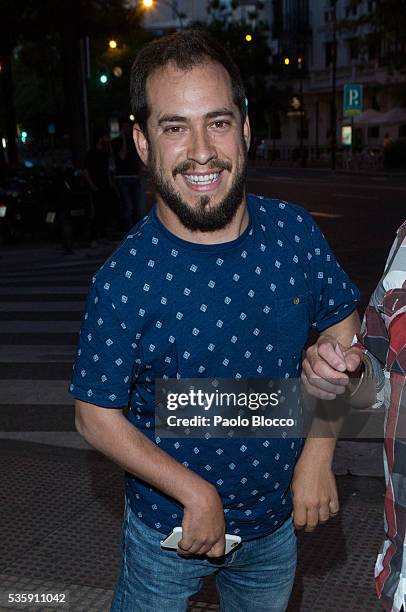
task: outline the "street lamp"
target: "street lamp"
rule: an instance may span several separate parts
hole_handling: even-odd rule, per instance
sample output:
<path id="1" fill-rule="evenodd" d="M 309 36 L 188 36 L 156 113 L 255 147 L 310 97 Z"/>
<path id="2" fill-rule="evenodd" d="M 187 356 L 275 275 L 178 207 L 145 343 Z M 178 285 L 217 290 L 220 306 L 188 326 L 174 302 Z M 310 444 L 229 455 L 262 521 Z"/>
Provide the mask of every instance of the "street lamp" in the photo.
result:
<path id="1" fill-rule="evenodd" d="M 305 165 L 304 140 L 304 123 L 305 119 L 304 114 L 303 84 L 303 59 L 300 54 L 297 58 L 297 68 L 300 76 L 299 80 L 300 86 L 300 99 L 301 103 L 300 114 L 300 147 L 301 165 L 303 166 Z"/>
<path id="2" fill-rule="evenodd" d="M 337 79 L 337 0 L 332 0 L 332 32 L 333 36 L 332 51 L 332 82 L 331 105 L 330 113 L 331 117 L 331 123 L 330 127 L 331 135 L 331 167 L 334 171 L 336 167 L 337 137 L 337 110 L 336 101 Z"/>
<path id="3" fill-rule="evenodd" d="M 180 28 L 183 29 L 183 27 L 182 14 L 179 12 L 175 2 L 173 2 L 170 0 L 158 0 L 160 1 L 155 4 L 162 5 L 160 4 L 165 5 L 172 9 L 173 12 L 179 20 Z M 146 9 L 150 9 L 154 8 L 155 0 L 142 0 L 141 3 L 142 7 Z"/>
<path id="4" fill-rule="evenodd" d="M 251 34 L 246 34 L 245 38 L 246 42 L 251 42 L 253 37 L 252 36 Z"/>
<path id="5" fill-rule="evenodd" d="M 112 49 L 116 49 L 117 47 L 117 41 L 113 39 L 109 41 L 109 47 Z"/>

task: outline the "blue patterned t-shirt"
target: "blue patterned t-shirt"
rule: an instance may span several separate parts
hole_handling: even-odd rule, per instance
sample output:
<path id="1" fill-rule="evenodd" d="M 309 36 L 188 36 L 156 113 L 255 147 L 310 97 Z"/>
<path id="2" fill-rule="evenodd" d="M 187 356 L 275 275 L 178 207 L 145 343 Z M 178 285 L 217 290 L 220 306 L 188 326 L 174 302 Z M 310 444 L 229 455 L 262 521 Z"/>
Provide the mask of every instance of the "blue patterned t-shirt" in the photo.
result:
<path id="1" fill-rule="evenodd" d="M 169 232 L 158 219 L 155 209 L 139 223 L 97 273 L 90 288 L 70 390 L 76 398 L 103 407 L 116 408 L 129 407 L 127 419 L 162 449 L 215 486 L 223 502 L 227 531 L 249 539 L 268 534 L 277 529 L 291 513 L 290 484 L 294 467 L 302 447 L 302 441 L 295 439 L 188 439 L 159 438 L 154 431 L 154 380 L 158 378 L 292 378 L 300 376 L 302 352 L 312 326 L 322 331 L 350 315 L 357 305 L 359 292 L 339 265 L 320 230 L 305 210 L 285 202 L 250 195 L 247 199 L 250 224 L 236 240 L 220 244 L 199 244 L 183 240 Z M 182 505 L 133 476 L 126 474 L 126 496 L 135 514 L 149 526 L 167 534 L 182 521 Z"/>

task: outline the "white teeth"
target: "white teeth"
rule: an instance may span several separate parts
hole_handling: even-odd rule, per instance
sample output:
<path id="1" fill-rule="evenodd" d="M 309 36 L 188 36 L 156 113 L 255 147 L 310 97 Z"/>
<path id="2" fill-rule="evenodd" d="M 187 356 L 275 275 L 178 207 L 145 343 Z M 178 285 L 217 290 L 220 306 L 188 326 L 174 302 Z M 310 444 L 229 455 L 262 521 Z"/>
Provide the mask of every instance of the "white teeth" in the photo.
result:
<path id="1" fill-rule="evenodd" d="M 211 183 L 218 179 L 219 175 L 219 173 L 210 173 L 212 174 L 202 175 L 184 175 L 186 180 L 191 183 L 195 184 L 199 184 L 206 185 Z"/>

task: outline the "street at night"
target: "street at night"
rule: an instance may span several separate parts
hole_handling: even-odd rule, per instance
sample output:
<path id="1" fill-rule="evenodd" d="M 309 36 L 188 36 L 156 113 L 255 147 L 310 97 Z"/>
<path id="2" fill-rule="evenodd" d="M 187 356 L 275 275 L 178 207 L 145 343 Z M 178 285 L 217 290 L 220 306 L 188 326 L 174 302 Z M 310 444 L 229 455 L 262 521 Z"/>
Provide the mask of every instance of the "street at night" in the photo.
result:
<path id="1" fill-rule="evenodd" d="M 17 505 L 3 498 L 2 512 L 4 533 L 8 534 L 8 552 L 2 558 L 1 580 L 14 589 L 39 587 L 47 582 L 52 590 L 69 589 L 73 611 L 107 611 L 114 583 L 120 534 L 122 475 L 119 469 L 90 449 L 75 430 L 72 398 L 67 391 L 81 317 L 91 276 L 115 247 L 116 243 L 92 248 L 80 246 L 73 255 L 65 256 L 58 245 L 44 241 L 33 243 L 28 242 L 2 249 L 0 257 L 0 334 L 2 449 L 1 489 L 5 491 L 13 483 Z M 299 539 L 299 571 L 288 611 L 340 610 L 347 609 L 380 610 L 370 583 L 375 551 L 380 539 L 383 484 L 380 444 L 372 442 L 340 442 L 336 460 L 336 467 L 343 510 L 341 516 L 312 534 L 302 534 Z M 333 246 L 340 261 L 361 289 L 364 305 L 382 270 L 382 265 L 394 232 L 402 220 L 406 183 L 401 177 L 353 175 L 297 169 L 269 168 L 257 165 L 249 170 L 248 191 L 294 202 L 310 210 Z M 195 610 L 218 609 L 213 584 L 209 581 L 201 594 L 195 597 Z M 358 543 L 347 551 L 347 538 Z M 362 593 L 364 607 L 356 607 Z"/>
<path id="2" fill-rule="evenodd" d="M 0 1 L 0 612 L 371 612 L 406 612 L 406 77 L 406 0 L 17 0 Z"/>
<path id="3" fill-rule="evenodd" d="M 341 264 L 361 290 L 362 296 L 360 312 L 364 311 L 365 306 L 383 270 L 383 265 L 397 229 L 404 220 L 406 208 L 406 179 L 400 175 L 387 175 L 334 173 L 328 170 L 318 170 L 271 168 L 257 166 L 250 171 L 248 185 L 249 191 L 270 197 L 283 199 L 300 205 L 310 211 L 326 236 Z"/>

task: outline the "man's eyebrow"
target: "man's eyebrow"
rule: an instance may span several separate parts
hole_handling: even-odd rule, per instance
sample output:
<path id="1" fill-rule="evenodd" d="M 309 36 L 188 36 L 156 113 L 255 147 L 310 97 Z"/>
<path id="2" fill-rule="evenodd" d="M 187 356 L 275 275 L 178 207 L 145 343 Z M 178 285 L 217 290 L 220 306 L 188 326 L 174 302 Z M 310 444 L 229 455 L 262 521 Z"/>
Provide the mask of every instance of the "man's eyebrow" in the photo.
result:
<path id="1" fill-rule="evenodd" d="M 235 113 L 227 108 L 221 108 L 208 112 L 205 116 L 206 119 L 212 119 L 221 116 L 226 116 L 230 117 L 235 118 Z M 158 125 L 161 125 L 165 123 L 172 123 L 176 122 L 185 123 L 189 120 L 185 117 L 180 115 L 171 115 L 167 114 L 162 116 L 158 121 Z"/>
<path id="2" fill-rule="evenodd" d="M 177 122 L 187 122 L 187 118 L 183 116 L 177 115 L 163 115 L 158 121 L 158 125 L 160 125 L 164 123 Z"/>
<path id="3" fill-rule="evenodd" d="M 235 113 L 228 108 L 221 108 L 210 112 L 205 115 L 205 118 L 211 119 L 220 116 L 226 116 L 230 117 L 235 118 Z"/>

